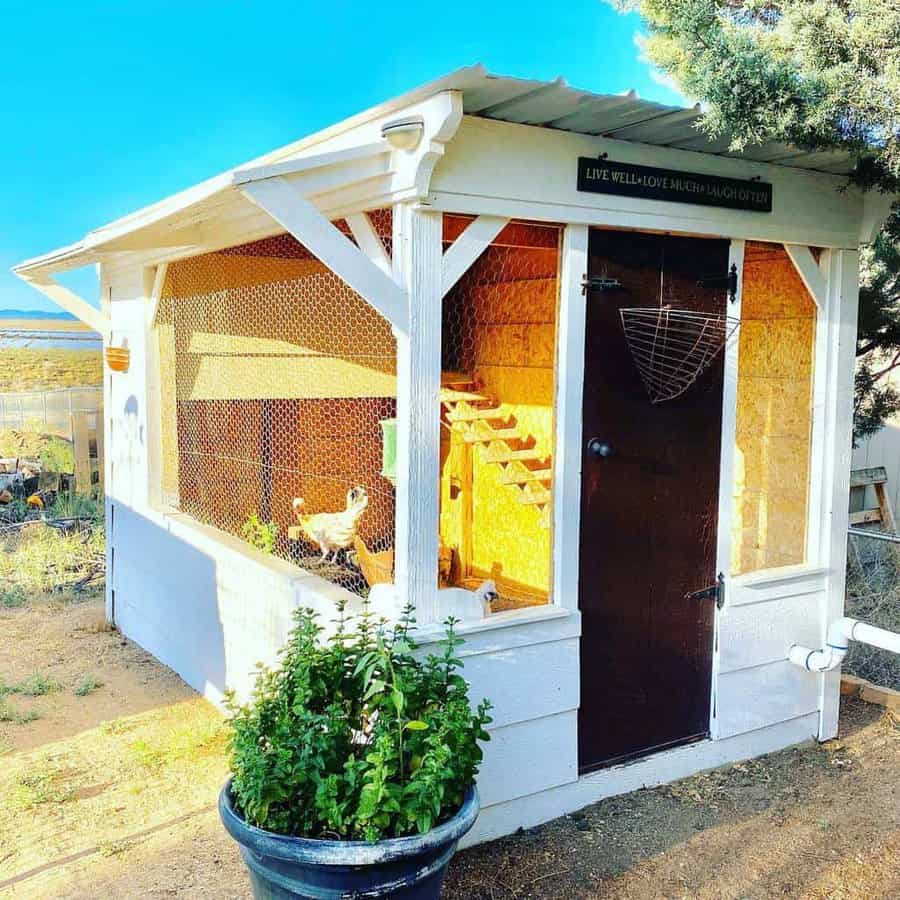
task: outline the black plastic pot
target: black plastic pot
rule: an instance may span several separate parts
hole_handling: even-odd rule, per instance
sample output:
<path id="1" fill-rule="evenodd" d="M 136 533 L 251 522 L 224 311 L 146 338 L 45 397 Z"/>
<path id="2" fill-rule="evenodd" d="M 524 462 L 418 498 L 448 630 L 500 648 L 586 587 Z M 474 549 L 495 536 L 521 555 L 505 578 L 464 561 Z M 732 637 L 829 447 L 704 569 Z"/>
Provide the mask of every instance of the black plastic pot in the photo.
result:
<path id="1" fill-rule="evenodd" d="M 384 840 L 378 842 L 317 840 L 278 835 L 247 824 L 232 806 L 229 779 L 219 796 L 219 812 L 225 828 L 240 846 L 242 856 L 249 870 L 254 897 L 258 900 L 286 900 L 290 898 L 309 898 L 313 900 L 363 900 L 367 898 L 402 898 L 406 900 L 437 900 L 450 861 L 461 837 L 472 828 L 480 809 L 477 789 L 470 788 L 460 809 L 455 816 L 425 834 Z"/>

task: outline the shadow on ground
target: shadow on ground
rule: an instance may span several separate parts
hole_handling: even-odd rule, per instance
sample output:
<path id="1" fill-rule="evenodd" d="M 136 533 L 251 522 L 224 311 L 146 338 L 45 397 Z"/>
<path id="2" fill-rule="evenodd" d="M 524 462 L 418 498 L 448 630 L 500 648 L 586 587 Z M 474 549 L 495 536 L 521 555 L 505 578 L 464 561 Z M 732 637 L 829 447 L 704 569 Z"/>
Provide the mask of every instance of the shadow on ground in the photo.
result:
<path id="1" fill-rule="evenodd" d="M 807 745 L 701 775 L 670 785 L 609 799 L 574 814 L 460 854 L 455 861 L 445 891 L 446 900 L 524 900 L 528 898 L 766 898 L 775 897 L 868 898 L 900 896 L 900 799 L 897 784 L 900 767 L 900 729 L 880 708 L 853 701 L 844 703 L 840 739 L 824 745 Z"/>

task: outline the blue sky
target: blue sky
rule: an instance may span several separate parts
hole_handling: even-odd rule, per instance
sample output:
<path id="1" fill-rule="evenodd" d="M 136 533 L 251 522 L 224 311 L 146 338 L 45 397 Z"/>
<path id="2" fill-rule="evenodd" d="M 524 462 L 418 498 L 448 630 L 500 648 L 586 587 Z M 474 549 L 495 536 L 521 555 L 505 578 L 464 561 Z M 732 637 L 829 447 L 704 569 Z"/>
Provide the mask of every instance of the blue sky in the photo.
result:
<path id="1" fill-rule="evenodd" d="M 600 0 L 575 0 L 559 5 L 529 0 L 376 3 L 236 2 L 68 2 L 6 4 L 0 39 L 0 93 L 6 125 L 0 145 L 0 166 L 6 175 L 0 199 L 0 308 L 56 308 L 9 273 L 11 264 L 77 240 L 94 227 L 466 64 L 480 62 L 500 74 L 546 79 L 563 75 L 572 86 L 613 93 L 635 88 L 642 97 L 680 104 L 681 98 L 656 79 L 642 60 L 634 39 L 641 26 L 636 16 L 620 16 Z M 97 280 L 86 269 L 65 279 L 94 302 Z"/>

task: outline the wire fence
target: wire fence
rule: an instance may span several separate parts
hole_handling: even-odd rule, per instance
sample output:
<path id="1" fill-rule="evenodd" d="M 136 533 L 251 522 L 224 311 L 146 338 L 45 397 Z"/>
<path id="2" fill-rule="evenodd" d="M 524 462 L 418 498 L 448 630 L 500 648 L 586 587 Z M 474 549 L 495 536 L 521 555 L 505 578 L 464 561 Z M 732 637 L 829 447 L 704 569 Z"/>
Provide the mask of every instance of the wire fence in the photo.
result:
<path id="1" fill-rule="evenodd" d="M 851 527 L 848 538 L 848 567 L 845 611 L 847 615 L 895 632 L 900 632 L 900 535 Z M 900 656 L 859 642 L 851 642 L 850 650 L 844 664 L 844 671 L 883 687 L 900 690 Z"/>
<path id="2" fill-rule="evenodd" d="M 0 394 L 0 429 L 13 429 L 23 431 L 40 431 L 65 437 L 71 440 L 74 436 L 74 421 L 77 414 L 86 412 L 90 429 L 95 429 L 102 410 L 103 400 L 102 387 L 90 388 L 78 387 L 45 391 L 32 391 Z"/>

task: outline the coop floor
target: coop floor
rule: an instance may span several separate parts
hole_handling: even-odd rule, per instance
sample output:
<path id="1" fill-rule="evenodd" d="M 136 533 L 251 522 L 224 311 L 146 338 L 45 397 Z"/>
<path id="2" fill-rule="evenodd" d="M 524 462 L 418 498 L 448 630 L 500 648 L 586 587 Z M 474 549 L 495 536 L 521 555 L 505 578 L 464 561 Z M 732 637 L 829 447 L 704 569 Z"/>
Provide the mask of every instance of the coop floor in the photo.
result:
<path id="1" fill-rule="evenodd" d="M 149 655 L 104 626 L 101 601 L 33 601 L 18 609 L 0 609 L 0 677 L 8 688 L 39 674 L 59 688 L 36 698 L 13 692 L 4 699 L 21 720 L 30 709 L 42 716 L 32 722 L 0 722 L 0 896 L 18 898 L 250 898 L 248 882 L 236 849 L 219 825 L 213 803 L 226 771 L 221 716 Z M 844 898 L 900 897 L 900 729 L 879 707 L 845 701 L 839 742 L 791 750 L 663 787 L 614 798 L 531 831 L 461 853 L 452 865 L 444 900 L 549 900 L 553 898 Z M 87 673 L 103 684 L 83 697 L 72 692 Z"/>

